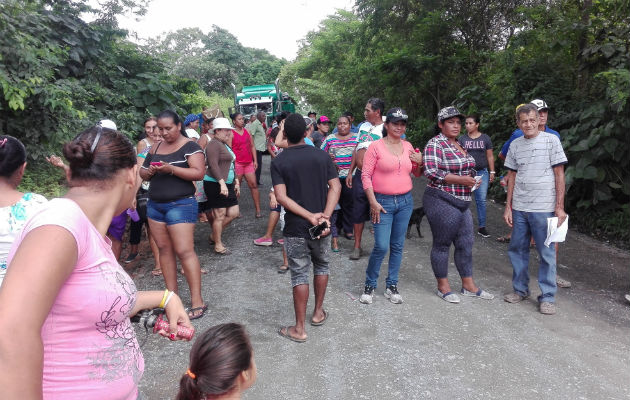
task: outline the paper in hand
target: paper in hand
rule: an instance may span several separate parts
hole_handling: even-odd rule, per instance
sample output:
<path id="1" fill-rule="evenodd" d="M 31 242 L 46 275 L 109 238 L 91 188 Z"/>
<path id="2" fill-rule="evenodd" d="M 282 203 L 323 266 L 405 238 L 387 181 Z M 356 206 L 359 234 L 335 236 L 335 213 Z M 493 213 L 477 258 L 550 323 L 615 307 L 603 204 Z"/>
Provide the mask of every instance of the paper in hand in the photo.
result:
<path id="1" fill-rule="evenodd" d="M 544 243 L 547 248 L 553 242 L 564 242 L 568 231 L 568 223 L 569 217 L 568 214 L 565 220 L 558 228 L 558 217 L 551 217 L 547 219 L 547 236 Z"/>

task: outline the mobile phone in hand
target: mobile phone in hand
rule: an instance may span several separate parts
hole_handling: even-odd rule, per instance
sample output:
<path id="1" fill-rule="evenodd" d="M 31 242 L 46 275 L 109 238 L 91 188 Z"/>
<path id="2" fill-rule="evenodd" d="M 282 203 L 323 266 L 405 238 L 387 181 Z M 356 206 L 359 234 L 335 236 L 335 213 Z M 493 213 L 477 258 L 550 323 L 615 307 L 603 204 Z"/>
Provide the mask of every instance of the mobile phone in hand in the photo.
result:
<path id="1" fill-rule="evenodd" d="M 163 165 L 162 164 L 161 162 L 150 162 L 150 165 L 159 166 Z"/>
<path id="2" fill-rule="evenodd" d="M 328 226 L 328 225 L 327 221 L 323 221 L 323 222 L 310 228 L 309 229 L 309 233 L 312 240 L 317 239 Z"/>

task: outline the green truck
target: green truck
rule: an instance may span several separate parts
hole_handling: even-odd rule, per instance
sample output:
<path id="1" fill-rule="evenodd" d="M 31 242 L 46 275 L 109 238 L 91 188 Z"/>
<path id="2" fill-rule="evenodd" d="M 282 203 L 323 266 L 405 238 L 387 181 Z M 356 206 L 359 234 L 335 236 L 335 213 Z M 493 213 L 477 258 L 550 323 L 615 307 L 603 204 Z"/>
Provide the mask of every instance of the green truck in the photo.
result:
<path id="1" fill-rule="evenodd" d="M 235 84 L 231 84 L 234 91 L 234 107 L 229 110 L 231 115 L 236 111 L 242 113 L 245 117 L 254 114 L 260 111 L 264 111 L 267 116 L 267 126 L 271 126 L 271 121 L 276 113 L 286 111 L 291 113 L 295 112 L 295 101 L 286 93 L 282 93 L 279 89 L 279 78 L 273 84 L 269 84 L 249 86 L 244 86 L 241 92 L 237 92 Z"/>

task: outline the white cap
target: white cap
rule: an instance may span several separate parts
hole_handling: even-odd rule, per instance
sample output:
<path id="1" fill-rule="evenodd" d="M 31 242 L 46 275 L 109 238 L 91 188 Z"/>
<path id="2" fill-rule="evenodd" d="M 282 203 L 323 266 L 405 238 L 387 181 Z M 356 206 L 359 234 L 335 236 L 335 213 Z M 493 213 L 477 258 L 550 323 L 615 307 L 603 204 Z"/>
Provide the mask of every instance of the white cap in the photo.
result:
<path id="1" fill-rule="evenodd" d="M 537 107 L 538 111 L 545 109 L 549 109 L 549 107 L 545 101 L 541 99 L 535 99 L 530 102 L 530 103 L 535 105 Z"/>
<path id="2" fill-rule="evenodd" d="M 189 138 L 198 139 L 200 138 L 200 136 L 198 132 L 195 129 L 189 128 L 185 130 L 185 131 Z"/>
<path id="3" fill-rule="evenodd" d="M 214 132 L 214 130 L 219 129 L 232 129 L 232 127 L 229 122 L 227 118 L 215 118 L 213 121 L 213 127 L 212 131 Z"/>
<path id="4" fill-rule="evenodd" d="M 115 123 L 111 120 L 107 119 L 104 119 L 99 121 L 100 125 L 104 128 L 105 128 L 113 130 L 117 130 L 117 127 Z"/>

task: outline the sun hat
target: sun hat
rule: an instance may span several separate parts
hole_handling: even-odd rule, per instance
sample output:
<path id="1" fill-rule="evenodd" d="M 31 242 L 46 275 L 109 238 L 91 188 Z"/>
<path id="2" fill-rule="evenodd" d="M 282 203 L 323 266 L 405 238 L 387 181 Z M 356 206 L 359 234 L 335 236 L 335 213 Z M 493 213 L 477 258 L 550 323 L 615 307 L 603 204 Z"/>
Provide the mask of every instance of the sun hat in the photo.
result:
<path id="1" fill-rule="evenodd" d="M 317 119 L 317 124 L 328 123 L 330 123 L 331 122 L 329 118 L 327 116 L 323 115 Z"/>
<path id="2" fill-rule="evenodd" d="M 396 107 L 389 110 L 388 111 L 386 115 L 386 122 L 391 123 L 401 121 L 405 121 L 405 123 L 408 119 L 408 116 L 406 112 L 406 111 L 399 107 Z"/>
<path id="3" fill-rule="evenodd" d="M 441 122 L 448 119 L 459 116 L 460 118 L 464 118 L 465 116 L 461 113 L 459 111 L 456 107 L 450 106 L 441 109 L 438 114 L 438 121 Z"/>
<path id="4" fill-rule="evenodd" d="M 232 127 L 229 122 L 227 118 L 223 118 L 222 117 L 218 118 L 215 118 L 213 122 L 213 127 L 212 132 L 213 132 L 217 129 L 232 129 Z"/>
<path id="5" fill-rule="evenodd" d="M 549 107 L 545 101 L 541 99 L 535 99 L 530 102 L 530 103 L 535 105 L 539 111 L 547 109 L 548 111 Z"/>

